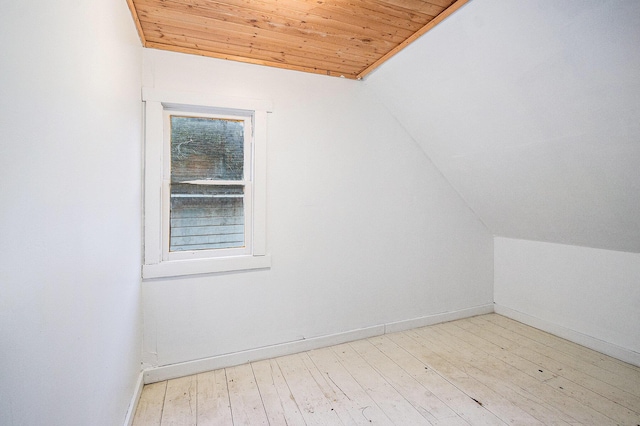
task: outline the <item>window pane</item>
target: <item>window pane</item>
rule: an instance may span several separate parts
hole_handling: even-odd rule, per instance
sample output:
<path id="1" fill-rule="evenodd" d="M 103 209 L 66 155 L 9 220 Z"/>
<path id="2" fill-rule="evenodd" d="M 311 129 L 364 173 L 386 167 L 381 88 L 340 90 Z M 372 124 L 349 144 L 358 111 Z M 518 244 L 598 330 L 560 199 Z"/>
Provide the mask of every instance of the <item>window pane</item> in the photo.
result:
<path id="1" fill-rule="evenodd" d="M 171 184 L 170 251 L 199 250 L 244 247 L 244 187 L 240 185 L 207 185 Z"/>
<path id="2" fill-rule="evenodd" d="M 195 180 L 242 180 L 244 175 L 244 122 L 239 120 L 175 116 L 171 115 L 171 182 L 181 182 Z"/>

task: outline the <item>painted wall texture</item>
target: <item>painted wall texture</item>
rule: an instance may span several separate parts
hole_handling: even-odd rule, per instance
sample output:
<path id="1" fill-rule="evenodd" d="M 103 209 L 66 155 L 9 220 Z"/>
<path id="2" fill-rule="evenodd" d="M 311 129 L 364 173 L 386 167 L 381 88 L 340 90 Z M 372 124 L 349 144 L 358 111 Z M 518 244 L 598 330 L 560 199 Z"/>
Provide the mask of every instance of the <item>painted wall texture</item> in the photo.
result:
<path id="1" fill-rule="evenodd" d="M 544 321 L 591 337 L 629 351 L 629 361 L 640 362 L 640 311 L 638 307 L 640 296 L 640 254 L 502 238 L 495 238 L 495 303 Z"/>
<path id="2" fill-rule="evenodd" d="M 2 198 L 0 212 L 0 425 L 122 425 L 140 370 L 141 344 L 140 268 L 141 142 L 140 83 L 141 49 L 125 1 L 98 0 L 89 2 L 56 1 L 27 1 L 4 3 L 0 19 L 0 121 L 1 137 L 0 176 Z"/>
<path id="3" fill-rule="evenodd" d="M 370 93 L 363 83 L 146 49 L 144 53 L 144 85 L 161 90 L 172 90 L 271 100 L 274 106 L 268 120 L 267 243 L 273 264 L 271 270 L 151 281 L 144 281 L 145 364 L 152 366 L 165 365 L 397 321 L 492 303 L 492 237 L 407 134 Z"/>
<path id="4" fill-rule="evenodd" d="M 640 180 L 638 170 L 640 153 L 640 2 L 589 0 L 504 2 L 497 0 L 474 0 L 378 69 L 366 81 L 493 234 L 499 236 L 640 253 Z"/>

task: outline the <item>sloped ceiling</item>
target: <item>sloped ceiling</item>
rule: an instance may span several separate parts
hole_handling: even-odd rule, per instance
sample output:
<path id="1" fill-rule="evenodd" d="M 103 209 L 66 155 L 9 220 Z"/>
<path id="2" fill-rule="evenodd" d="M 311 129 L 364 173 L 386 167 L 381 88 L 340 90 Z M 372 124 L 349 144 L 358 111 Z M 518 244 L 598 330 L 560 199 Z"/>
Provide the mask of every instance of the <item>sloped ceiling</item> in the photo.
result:
<path id="1" fill-rule="evenodd" d="M 506 2 L 501 0 L 474 0 L 371 74 L 366 81 L 408 131 L 494 235 L 640 253 L 640 1 L 579 0 Z"/>
<path id="2" fill-rule="evenodd" d="M 341 77 L 360 79 L 465 4 L 466 0 L 207 0 L 127 0 L 142 43 L 146 47 L 168 50 Z"/>

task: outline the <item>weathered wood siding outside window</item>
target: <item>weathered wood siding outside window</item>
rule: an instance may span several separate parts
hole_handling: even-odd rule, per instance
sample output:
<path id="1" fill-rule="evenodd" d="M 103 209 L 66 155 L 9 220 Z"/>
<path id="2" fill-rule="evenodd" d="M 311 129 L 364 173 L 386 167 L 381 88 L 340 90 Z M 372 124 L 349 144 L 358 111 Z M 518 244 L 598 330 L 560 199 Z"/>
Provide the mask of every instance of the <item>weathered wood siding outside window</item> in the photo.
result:
<path id="1" fill-rule="evenodd" d="M 170 251 L 196 250 L 243 247 L 245 243 L 244 236 L 244 187 L 242 183 L 244 176 L 244 123 L 238 120 L 211 118 L 176 116 L 171 115 L 171 172 Z M 229 181 L 238 181 L 237 185 L 229 184 Z M 226 181 L 224 185 L 216 181 Z"/>

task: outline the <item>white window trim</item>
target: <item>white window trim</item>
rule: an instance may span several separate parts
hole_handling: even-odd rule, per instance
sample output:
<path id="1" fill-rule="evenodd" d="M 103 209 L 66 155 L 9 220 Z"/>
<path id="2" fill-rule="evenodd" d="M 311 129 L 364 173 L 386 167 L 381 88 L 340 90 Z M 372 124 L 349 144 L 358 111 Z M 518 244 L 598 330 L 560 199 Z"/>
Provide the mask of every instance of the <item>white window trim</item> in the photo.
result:
<path id="1" fill-rule="evenodd" d="M 271 267 L 271 258 L 266 252 L 266 152 L 267 136 L 266 132 L 267 112 L 271 111 L 271 103 L 267 101 L 238 98 L 209 96 L 204 94 L 165 91 L 143 87 L 142 98 L 145 104 L 145 155 L 144 194 L 144 263 L 142 269 L 142 278 L 147 279 L 266 268 Z M 252 236 L 251 253 L 236 256 L 173 260 L 163 259 L 163 246 L 167 230 L 163 229 L 166 213 L 163 206 L 163 198 L 167 192 L 163 187 L 163 168 L 165 164 L 164 115 L 165 108 L 174 108 L 196 112 L 212 108 L 221 111 L 251 111 L 253 118 L 252 204 L 253 210 L 251 228 Z"/>

